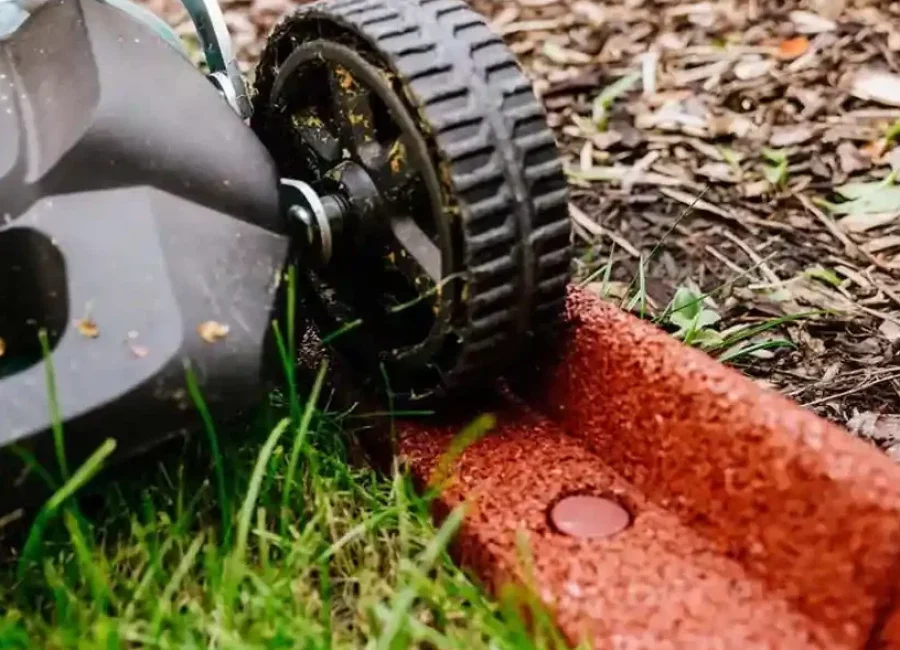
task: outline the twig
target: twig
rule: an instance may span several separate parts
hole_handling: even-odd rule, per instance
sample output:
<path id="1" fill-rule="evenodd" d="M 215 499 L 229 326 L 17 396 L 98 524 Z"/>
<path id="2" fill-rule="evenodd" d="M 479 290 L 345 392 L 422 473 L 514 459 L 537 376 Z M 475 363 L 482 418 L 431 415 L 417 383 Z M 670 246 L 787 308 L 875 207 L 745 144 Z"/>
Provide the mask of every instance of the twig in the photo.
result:
<path id="1" fill-rule="evenodd" d="M 805 208 L 820 220 L 826 227 L 832 235 L 844 244 L 847 253 L 859 259 L 864 259 L 881 270 L 888 272 L 892 270 L 891 266 L 886 264 L 875 256 L 856 244 L 843 232 L 839 228 L 836 223 L 815 206 L 810 199 L 800 194 L 795 194 Z"/>
<path id="2" fill-rule="evenodd" d="M 723 235 L 739 248 L 744 251 L 747 255 L 758 267 L 762 273 L 770 283 L 777 284 L 781 282 L 780 278 L 750 246 L 727 229 L 723 229 Z"/>
<path id="3" fill-rule="evenodd" d="M 747 272 L 741 267 L 732 261 L 714 247 L 711 245 L 707 245 L 703 248 L 714 257 L 720 261 L 733 271 L 739 274 L 746 274 Z"/>
<path id="4" fill-rule="evenodd" d="M 805 407 L 809 407 L 828 402 L 860 392 L 878 384 L 890 381 L 900 376 L 900 373 L 895 373 L 869 382 L 865 382 L 857 387 L 828 396 L 817 399 L 802 405 Z"/>
<path id="5" fill-rule="evenodd" d="M 709 202 L 682 191 L 669 188 L 661 188 L 660 192 L 669 198 L 686 205 L 693 209 L 700 210 L 717 216 L 740 225 L 752 233 L 754 231 L 750 228 L 732 213 Z"/>
<path id="6" fill-rule="evenodd" d="M 804 195 L 800 194 L 793 194 L 799 200 L 806 210 L 815 216 L 837 240 L 843 244 L 847 253 L 858 258 L 862 252 L 860 248 L 837 226 L 833 220 L 816 207 L 810 199 Z"/>
<path id="7" fill-rule="evenodd" d="M 632 244 L 619 234 L 605 228 L 592 219 L 583 211 L 575 205 L 571 203 L 569 205 L 569 212 L 572 219 L 577 225 L 592 235 L 599 238 L 606 237 L 618 246 L 635 258 L 640 258 L 641 254 Z"/>

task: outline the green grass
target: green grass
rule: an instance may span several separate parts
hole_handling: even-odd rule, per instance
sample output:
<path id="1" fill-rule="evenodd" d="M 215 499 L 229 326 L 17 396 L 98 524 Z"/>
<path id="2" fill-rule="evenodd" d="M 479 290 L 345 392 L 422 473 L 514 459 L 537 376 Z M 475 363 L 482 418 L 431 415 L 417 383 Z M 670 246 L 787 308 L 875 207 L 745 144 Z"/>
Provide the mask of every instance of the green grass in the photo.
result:
<path id="1" fill-rule="evenodd" d="M 101 650 L 148 648 L 198 649 L 353 648 L 529 649 L 566 647 L 547 616 L 525 589 L 510 588 L 492 599 L 453 562 L 447 550 L 466 513 L 457 509 L 436 530 L 429 514 L 435 492 L 419 493 L 401 468 L 382 473 L 356 460 L 349 430 L 359 416 L 332 413 L 321 404 L 324 367 L 308 395 L 299 395 L 293 368 L 286 364 L 286 389 L 263 405 L 256 421 L 243 431 L 219 432 L 188 365 L 185 377 L 205 429 L 149 462 L 131 464 L 126 475 L 96 485 L 100 498 L 79 495 L 101 470 L 116 442 L 109 440 L 84 464 L 68 472 L 63 429 L 56 427 L 58 468 L 41 470 L 56 491 L 37 515 L 24 540 L 0 548 L 0 649 Z M 484 415 L 459 436 L 462 446 L 479 437 L 492 420 Z M 289 313 L 287 338 L 278 337 L 286 356 L 294 346 L 293 315 Z M 56 404 L 52 368 L 47 360 L 51 404 Z"/>

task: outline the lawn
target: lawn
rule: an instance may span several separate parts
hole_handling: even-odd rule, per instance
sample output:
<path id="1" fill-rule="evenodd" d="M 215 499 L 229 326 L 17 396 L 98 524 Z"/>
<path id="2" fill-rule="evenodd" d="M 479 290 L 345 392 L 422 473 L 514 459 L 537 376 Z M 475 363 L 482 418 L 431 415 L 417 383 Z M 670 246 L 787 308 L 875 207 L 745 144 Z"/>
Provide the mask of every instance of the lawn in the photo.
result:
<path id="1" fill-rule="evenodd" d="M 895 2 L 684 2 L 520 0 L 516 2 L 475 2 L 518 55 L 540 92 L 566 158 L 572 190 L 572 216 L 579 241 L 578 282 L 814 410 L 900 458 L 900 278 L 900 146 L 900 9 Z M 559 642 L 541 610 L 519 591 L 490 598 L 450 560 L 446 547 L 464 512 L 453 515 L 436 531 L 428 517 L 431 494 L 417 492 L 402 468 L 373 469 L 359 453 L 353 437 L 359 414 L 337 413 L 321 399 L 275 395 L 248 431 L 200 434 L 106 484 L 103 495 L 55 512 L 40 541 L 20 539 L 0 550 L 0 648 L 467 648 L 556 648 Z M 250 67 L 273 20 L 291 4 L 280 0 L 223 3 L 244 65 Z M 147 4 L 187 34 L 185 15 L 174 0 L 148 0 Z"/>
<path id="2" fill-rule="evenodd" d="M 308 399 L 274 395 L 247 428 L 179 440 L 148 461 L 115 474 L 81 499 L 43 510 L 29 531 L 7 524 L 8 539 L 0 545 L 0 649 L 214 648 L 231 649 L 272 648 L 560 648 L 564 647 L 545 613 L 522 591 L 511 589 L 493 600 L 450 559 L 446 549 L 465 512 L 457 510 L 436 530 L 431 523 L 428 504 L 436 492 L 417 492 L 402 470 L 375 471 L 361 458 L 350 433 L 366 418 L 316 407 L 316 385 Z M 66 486 L 79 483 L 79 470 L 74 470 Z"/>

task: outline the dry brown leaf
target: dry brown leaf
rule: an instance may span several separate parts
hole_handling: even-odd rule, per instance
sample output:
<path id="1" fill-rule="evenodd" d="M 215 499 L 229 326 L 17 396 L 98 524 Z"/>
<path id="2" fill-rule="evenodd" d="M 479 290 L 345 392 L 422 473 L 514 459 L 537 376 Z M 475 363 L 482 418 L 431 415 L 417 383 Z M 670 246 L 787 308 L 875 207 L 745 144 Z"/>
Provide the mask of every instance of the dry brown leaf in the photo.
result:
<path id="1" fill-rule="evenodd" d="M 76 328 L 83 337 L 90 338 L 97 338 L 99 335 L 99 328 L 95 321 L 88 317 L 76 320 L 74 323 Z"/>
<path id="2" fill-rule="evenodd" d="M 211 320 L 201 323 L 197 328 L 198 333 L 203 340 L 209 343 L 214 343 L 228 335 L 230 328 L 228 325 L 220 323 L 216 321 Z"/>
<path id="3" fill-rule="evenodd" d="M 4 356 L 4 355 L 6 351 L 6 345 L 5 341 L 1 336 L 0 338 L 0 357 Z"/>
<path id="4" fill-rule="evenodd" d="M 804 36 L 800 36 L 786 40 L 780 43 L 778 47 L 777 54 L 778 58 L 785 60 L 790 60 L 795 59 L 803 55 L 809 50 L 810 44 L 809 40 Z"/>

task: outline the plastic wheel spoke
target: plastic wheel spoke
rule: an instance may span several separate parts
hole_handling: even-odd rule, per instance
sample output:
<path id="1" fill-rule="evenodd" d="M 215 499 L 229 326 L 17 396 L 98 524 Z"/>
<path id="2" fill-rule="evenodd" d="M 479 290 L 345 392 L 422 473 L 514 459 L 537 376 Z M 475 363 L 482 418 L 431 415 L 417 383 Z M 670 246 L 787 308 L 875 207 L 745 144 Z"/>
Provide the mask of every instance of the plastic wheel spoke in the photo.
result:
<path id="1" fill-rule="evenodd" d="M 352 76 L 351 71 L 340 65 L 336 65 L 329 69 L 328 77 L 334 122 L 341 145 L 355 155 L 365 144 L 375 142 L 375 119 L 372 106 L 371 92 Z"/>
<path id="2" fill-rule="evenodd" d="M 407 253 L 409 257 L 413 259 L 421 271 L 430 278 L 432 282 L 436 284 L 442 280 L 441 254 L 439 249 L 429 237 L 410 216 L 395 216 L 390 221 L 390 228 L 395 240 L 401 249 Z M 414 277 L 421 277 L 421 273 L 414 273 Z"/>
<path id="3" fill-rule="evenodd" d="M 323 126 L 311 125 L 297 128 L 296 132 L 301 144 L 301 147 L 306 155 L 309 163 L 319 170 L 326 170 L 332 167 L 341 160 L 341 145 L 337 138 Z"/>

